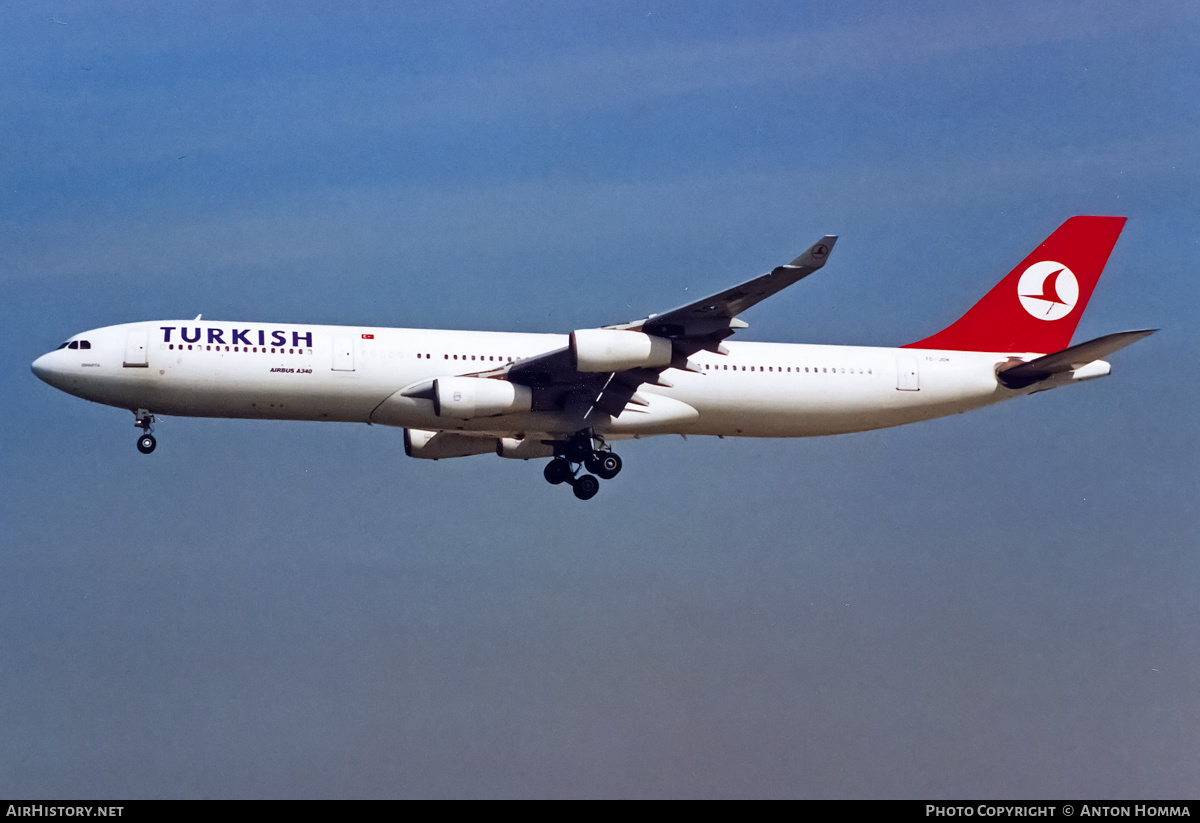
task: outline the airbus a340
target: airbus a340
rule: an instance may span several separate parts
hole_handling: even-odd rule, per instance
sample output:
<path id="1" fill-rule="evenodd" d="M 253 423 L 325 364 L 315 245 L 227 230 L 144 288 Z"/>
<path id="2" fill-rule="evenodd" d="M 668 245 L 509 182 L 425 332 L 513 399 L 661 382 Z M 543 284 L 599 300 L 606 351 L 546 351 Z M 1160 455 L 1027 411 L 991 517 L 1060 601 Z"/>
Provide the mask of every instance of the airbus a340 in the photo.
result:
<path id="1" fill-rule="evenodd" d="M 53 387 L 88 400 L 133 411 L 142 453 L 155 451 L 154 415 L 353 422 L 402 427 L 408 456 L 433 460 L 483 454 L 519 459 L 550 458 L 543 475 L 551 484 L 569 483 L 578 499 L 589 499 L 623 467 L 612 446 L 615 441 L 662 434 L 756 437 L 804 437 L 878 429 L 949 415 L 1109 374 L 1106 356 L 1154 331 L 1124 331 L 1072 346 L 1072 335 L 1126 220 L 1119 217 L 1080 216 L 1069 219 L 956 322 L 937 334 L 898 348 L 734 342 L 727 339 L 746 324 L 738 316 L 757 303 L 823 267 L 837 239 L 826 235 L 790 263 L 725 291 L 645 319 L 563 335 L 186 320 L 151 321 L 110 326 L 80 333 L 32 363 L 33 373 Z"/>

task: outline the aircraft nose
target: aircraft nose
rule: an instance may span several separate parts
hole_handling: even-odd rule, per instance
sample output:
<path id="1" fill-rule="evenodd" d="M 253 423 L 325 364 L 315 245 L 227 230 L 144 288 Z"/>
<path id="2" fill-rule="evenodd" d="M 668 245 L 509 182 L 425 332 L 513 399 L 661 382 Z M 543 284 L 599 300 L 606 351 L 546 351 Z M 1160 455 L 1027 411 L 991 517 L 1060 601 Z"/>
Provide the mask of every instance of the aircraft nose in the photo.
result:
<path id="1" fill-rule="evenodd" d="M 48 370 L 47 361 L 48 355 L 43 355 L 31 363 L 31 370 L 35 376 L 44 380 Z"/>
<path id="2" fill-rule="evenodd" d="M 41 356 L 31 363 L 31 370 L 34 375 L 44 382 L 54 386 L 54 378 L 56 370 L 51 363 L 52 358 L 50 353 Z"/>

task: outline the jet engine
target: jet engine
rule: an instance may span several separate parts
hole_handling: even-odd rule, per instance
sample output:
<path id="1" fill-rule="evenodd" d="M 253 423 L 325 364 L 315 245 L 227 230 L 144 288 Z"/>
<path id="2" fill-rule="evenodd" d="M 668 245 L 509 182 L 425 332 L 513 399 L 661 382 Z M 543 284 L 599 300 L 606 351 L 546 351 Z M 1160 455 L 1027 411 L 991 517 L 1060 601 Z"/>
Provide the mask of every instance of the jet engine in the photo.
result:
<path id="1" fill-rule="evenodd" d="M 465 420 L 469 419 L 530 411 L 532 404 L 532 394 L 529 388 L 503 380 L 473 377 L 446 377 L 433 380 L 434 412 L 439 416 Z"/>
<path id="2" fill-rule="evenodd" d="M 673 352 L 671 340 L 634 331 L 607 329 L 587 329 L 573 331 L 570 336 L 570 351 L 575 367 L 582 372 L 612 372 L 641 367 L 664 367 L 671 364 Z"/>
<path id="3" fill-rule="evenodd" d="M 554 445 L 543 442 L 539 439 L 531 438 L 519 438 L 505 437 L 497 440 L 496 453 L 500 456 L 505 458 L 526 460 L 547 457 L 553 457 L 555 453 Z"/>
<path id="4" fill-rule="evenodd" d="M 497 448 L 497 440 L 493 437 L 474 437 L 451 432 L 437 432 L 405 428 L 404 433 L 404 447 L 406 455 L 413 458 L 436 460 L 495 452 Z"/>

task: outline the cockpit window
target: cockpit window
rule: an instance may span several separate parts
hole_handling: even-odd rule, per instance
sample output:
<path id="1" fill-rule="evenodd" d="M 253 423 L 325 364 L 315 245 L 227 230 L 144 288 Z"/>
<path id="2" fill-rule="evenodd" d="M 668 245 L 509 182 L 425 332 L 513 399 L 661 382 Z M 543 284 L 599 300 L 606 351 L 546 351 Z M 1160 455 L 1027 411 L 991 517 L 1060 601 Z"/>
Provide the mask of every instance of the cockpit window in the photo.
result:
<path id="1" fill-rule="evenodd" d="M 80 349 L 90 349 L 91 347 L 90 341 L 82 340 L 80 343 Z"/>
<path id="2" fill-rule="evenodd" d="M 65 342 L 59 345 L 56 350 L 60 350 L 67 347 L 69 342 Z"/>
<path id="3" fill-rule="evenodd" d="M 70 349 L 78 349 L 79 347 L 79 342 L 77 341 L 71 341 L 68 347 Z"/>

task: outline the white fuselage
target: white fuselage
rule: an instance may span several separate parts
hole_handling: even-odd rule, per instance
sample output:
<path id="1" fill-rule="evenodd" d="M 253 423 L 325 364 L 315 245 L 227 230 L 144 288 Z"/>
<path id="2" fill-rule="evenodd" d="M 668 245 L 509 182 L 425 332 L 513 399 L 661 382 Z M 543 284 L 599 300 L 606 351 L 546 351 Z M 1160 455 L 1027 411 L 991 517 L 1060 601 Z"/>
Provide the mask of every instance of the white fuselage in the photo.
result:
<path id="1" fill-rule="evenodd" d="M 482 373 L 568 345 L 566 335 L 249 323 L 176 320 L 117 325 L 83 333 L 71 339 L 90 348 L 60 348 L 39 358 L 32 367 L 41 379 L 64 391 L 106 405 L 167 415 L 355 422 L 501 436 L 568 435 L 579 429 L 580 419 L 568 411 L 537 411 L 461 420 L 437 416 L 432 400 L 402 396 L 401 390 L 430 379 Z M 665 433 L 759 437 L 817 436 L 888 427 L 970 410 L 1031 392 L 1007 390 L 998 384 L 994 371 L 1010 354 L 864 347 L 726 342 L 727 355 L 701 351 L 690 358 L 687 369 L 666 369 L 659 385 L 644 384 L 638 391 L 640 402 L 614 418 L 604 415 L 587 421 L 597 434 L 615 439 Z"/>

